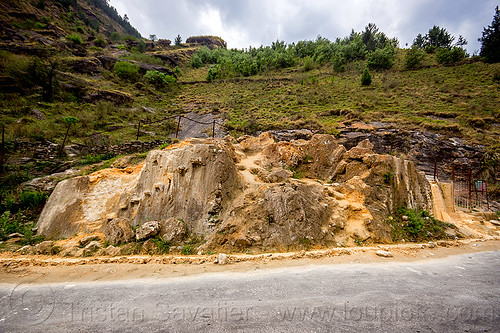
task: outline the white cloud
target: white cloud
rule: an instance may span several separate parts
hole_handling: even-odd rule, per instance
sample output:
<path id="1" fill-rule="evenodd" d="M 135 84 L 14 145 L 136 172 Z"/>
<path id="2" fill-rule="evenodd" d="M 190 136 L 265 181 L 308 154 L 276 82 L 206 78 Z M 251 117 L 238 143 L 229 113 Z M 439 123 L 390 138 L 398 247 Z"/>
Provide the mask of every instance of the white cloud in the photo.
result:
<path id="1" fill-rule="evenodd" d="M 426 33 L 434 24 L 445 28 L 454 36 L 463 35 L 469 42 L 469 53 L 480 48 L 477 38 L 481 36 L 482 27 L 491 23 L 497 0 L 483 0 L 479 1 L 461 0 L 315 0 L 308 1 L 294 0 L 167 0 L 110 0 L 110 4 L 115 7 L 121 15 L 127 14 L 131 22 L 145 38 L 154 33 L 159 37 L 173 39 L 178 33 L 184 38 L 197 35 L 217 35 L 225 39 L 229 48 L 244 48 L 252 46 L 268 45 L 277 39 L 291 42 L 306 39 L 315 39 L 319 34 L 332 40 L 348 35 L 352 29 L 360 31 L 370 22 L 374 23 L 389 36 L 398 38 L 402 47 L 407 43 L 411 44 L 417 33 Z"/>

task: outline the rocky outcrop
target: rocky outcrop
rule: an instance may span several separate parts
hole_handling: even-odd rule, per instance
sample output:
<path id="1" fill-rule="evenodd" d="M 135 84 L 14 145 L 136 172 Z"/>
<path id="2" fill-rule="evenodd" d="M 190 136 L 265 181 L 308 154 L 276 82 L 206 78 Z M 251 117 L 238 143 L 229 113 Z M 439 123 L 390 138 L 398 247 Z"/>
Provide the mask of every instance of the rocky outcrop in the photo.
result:
<path id="1" fill-rule="evenodd" d="M 105 90 L 90 90 L 83 98 L 85 102 L 90 103 L 94 103 L 98 101 L 108 101 L 118 105 L 129 103 L 133 101 L 133 97 L 126 93 L 117 91 Z"/>
<path id="2" fill-rule="evenodd" d="M 392 228 L 383 220 L 402 206 L 432 211 L 432 194 L 425 176 L 416 170 L 413 163 L 393 156 L 376 154 L 371 143 L 365 140 L 348 150 L 331 135 L 314 135 L 309 141 L 300 139 L 287 142 L 276 142 L 270 133 L 264 133 L 258 137 L 244 137 L 237 140 L 205 139 L 190 139 L 171 146 L 164 150 L 151 150 L 143 164 L 127 169 L 106 169 L 90 175 L 60 182 L 49 199 L 38 223 L 39 232 L 50 237 L 65 237 L 82 230 L 89 232 L 102 230 L 112 245 L 127 242 L 134 236 L 131 227 L 137 226 L 136 238 L 142 240 L 158 235 L 172 244 L 180 244 L 195 235 L 205 240 L 198 250 L 243 250 L 249 248 L 285 250 L 341 244 L 350 245 L 360 242 L 392 242 Z M 154 228 L 149 228 L 149 221 L 156 221 Z"/>
<path id="3" fill-rule="evenodd" d="M 219 37 L 213 36 L 194 36 L 186 39 L 186 43 L 189 44 L 197 44 L 206 46 L 212 49 L 215 48 L 225 48 L 227 47 L 227 43 Z"/>

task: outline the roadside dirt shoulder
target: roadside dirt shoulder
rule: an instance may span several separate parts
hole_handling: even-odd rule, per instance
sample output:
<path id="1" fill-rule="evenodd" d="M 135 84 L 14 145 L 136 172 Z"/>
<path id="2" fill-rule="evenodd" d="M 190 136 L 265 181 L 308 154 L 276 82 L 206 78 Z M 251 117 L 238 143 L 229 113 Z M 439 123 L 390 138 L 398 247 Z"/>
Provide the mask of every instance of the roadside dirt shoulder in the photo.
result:
<path id="1" fill-rule="evenodd" d="M 132 256 L 110 257 L 66 258 L 43 256 L 26 256 L 7 254 L 0 255 L 0 283 L 16 284 L 21 283 L 48 283 L 104 281 L 151 278 L 162 279 L 208 273 L 243 272 L 279 268 L 318 265 L 372 263 L 396 261 L 401 262 L 410 262 L 443 258 L 448 256 L 479 252 L 500 250 L 500 239 L 470 239 L 457 241 L 440 241 L 435 243 L 413 244 L 381 245 L 370 247 L 335 248 L 321 250 L 284 253 L 268 253 L 256 255 L 232 254 L 227 255 L 228 263 L 224 265 L 214 264 L 217 255 L 203 256 Z M 380 250 L 389 252 L 393 257 L 383 257 L 376 254 Z"/>

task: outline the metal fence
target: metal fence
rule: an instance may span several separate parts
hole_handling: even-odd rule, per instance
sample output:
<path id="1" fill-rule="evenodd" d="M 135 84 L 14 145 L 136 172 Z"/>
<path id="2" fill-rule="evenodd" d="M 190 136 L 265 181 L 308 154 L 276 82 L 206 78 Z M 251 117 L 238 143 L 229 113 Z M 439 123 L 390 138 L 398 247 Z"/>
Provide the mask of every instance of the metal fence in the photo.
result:
<path id="1" fill-rule="evenodd" d="M 481 179 L 474 179 L 470 168 L 462 169 L 458 169 L 452 168 L 452 176 L 455 207 L 468 211 L 485 211 L 489 210 L 489 206 L 488 189 L 486 181 Z"/>

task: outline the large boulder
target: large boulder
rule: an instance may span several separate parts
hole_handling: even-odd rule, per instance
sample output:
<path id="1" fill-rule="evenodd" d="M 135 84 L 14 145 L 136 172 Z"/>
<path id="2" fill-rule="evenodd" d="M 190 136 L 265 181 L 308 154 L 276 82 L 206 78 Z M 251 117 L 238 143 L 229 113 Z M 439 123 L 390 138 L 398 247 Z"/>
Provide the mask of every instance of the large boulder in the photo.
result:
<path id="1" fill-rule="evenodd" d="M 127 93 L 117 91 L 105 90 L 90 90 L 83 98 L 85 102 L 90 103 L 94 103 L 98 101 L 106 101 L 114 103 L 114 104 L 119 105 L 132 102 L 133 101 L 133 97 Z"/>
<path id="2" fill-rule="evenodd" d="M 220 200 L 219 211 L 227 206 L 234 194 L 243 188 L 235 164 L 236 157 L 233 146 L 222 140 L 192 140 L 173 145 L 165 150 L 154 150 L 149 153 L 144 164 L 124 169 L 105 169 L 87 176 L 72 178 L 59 183 L 47 202 L 37 224 L 39 233 L 49 237 L 69 237 L 81 231 L 90 233 L 99 231 L 102 227 L 107 239 L 119 236 L 126 222 L 120 222 L 120 227 L 114 233 L 115 218 L 123 218 L 133 226 L 139 226 L 150 220 L 163 221 L 170 216 L 185 221 L 187 229 L 191 232 L 202 234 L 210 229 L 209 222 L 211 216 L 217 214 L 211 202 Z"/>
<path id="3" fill-rule="evenodd" d="M 136 236 L 136 240 L 140 241 L 156 236 L 160 231 L 160 224 L 156 221 L 149 221 L 140 226 L 136 231 L 135 236 Z"/>
<path id="4" fill-rule="evenodd" d="M 102 230 L 105 236 L 106 240 L 108 240 L 111 245 L 117 245 L 127 243 L 133 240 L 135 235 L 133 230 L 127 220 L 122 218 L 114 218 L 116 219 L 111 219 L 102 225 Z"/>
<path id="5" fill-rule="evenodd" d="M 164 241 L 168 241 L 172 244 L 180 243 L 186 235 L 187 233 L 185 222 L 176 218 L 168 218 L 162 223 L 161 228 L 161 237 Z"/>

